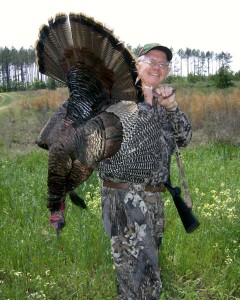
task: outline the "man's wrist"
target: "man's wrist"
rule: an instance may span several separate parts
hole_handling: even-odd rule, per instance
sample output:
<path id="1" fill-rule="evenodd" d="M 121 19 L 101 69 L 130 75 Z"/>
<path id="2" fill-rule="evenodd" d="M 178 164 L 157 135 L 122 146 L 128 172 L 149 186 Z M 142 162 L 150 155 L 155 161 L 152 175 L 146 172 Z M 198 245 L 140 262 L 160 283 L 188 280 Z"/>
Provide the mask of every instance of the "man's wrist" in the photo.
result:
<path id="1" fill-rule="evenodd" d="M 170 104 L 170 105 L 165 107 L 166 110 L 172 112 L 172 111 L 176 111 L 178 105 L 176 101 L 174 103 Z"/>

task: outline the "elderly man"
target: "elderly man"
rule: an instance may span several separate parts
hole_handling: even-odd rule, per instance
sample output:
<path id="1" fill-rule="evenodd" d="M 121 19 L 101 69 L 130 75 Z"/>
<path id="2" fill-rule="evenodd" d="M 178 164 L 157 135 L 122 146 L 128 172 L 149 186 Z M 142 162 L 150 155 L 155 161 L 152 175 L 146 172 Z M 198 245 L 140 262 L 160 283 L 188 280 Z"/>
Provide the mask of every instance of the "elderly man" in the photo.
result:
<path id="1" fill-rule="evenodd" d="M 180 147 L 184 147 L 190 142 L 192 131 L 186 115 L 179 109 L 173 88 L 169 86 L 159 86 L 168 75 L 171 69 L 169 65 L 172 58 L 172 53 L 170 49 L 159 44 L 147 44 L 140 50 L 136 63 L 138 74 L 138 81 L 142 83 L 142 92 L 145 100 L 128 103 L 128 112 L 123 116 L 121 122 L 125 124 L 123 142 L 119 151 L 112 157 L 100 162 L 99 173 L 103 181 L 101 194 L 103 222 L 107 233 L 111 239 L 112 252 L 117 278 L 118 299 L 149 300 L 159 299 L 162 287 L 158 265 L 158 252 L 165 227 L 164 204 L 161 195 L 164 190 L 164 183 L 168 180 L 169 174 L 170 158 L 174 151 L 176 144 Z"/>

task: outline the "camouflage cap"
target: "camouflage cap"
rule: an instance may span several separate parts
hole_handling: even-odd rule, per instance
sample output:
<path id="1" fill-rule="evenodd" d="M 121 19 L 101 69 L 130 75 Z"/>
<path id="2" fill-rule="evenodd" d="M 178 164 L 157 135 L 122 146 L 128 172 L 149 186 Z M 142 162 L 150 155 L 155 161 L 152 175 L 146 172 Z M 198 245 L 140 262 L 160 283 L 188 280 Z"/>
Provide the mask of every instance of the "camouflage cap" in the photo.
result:
<path id="1" fill-rule="evenodd" d="M 172 51 L 168 48 L 157 43 L 148 43 L 150 44 L 145 44 L 143 47 L 139 52 L 138 57 L 139 57 L 147 53 L 151 50 L 155 49 L 165 52 L 167 56 L 167 60 L 170 62 L 172 58 L 173 54 L 172 56 Z"/>

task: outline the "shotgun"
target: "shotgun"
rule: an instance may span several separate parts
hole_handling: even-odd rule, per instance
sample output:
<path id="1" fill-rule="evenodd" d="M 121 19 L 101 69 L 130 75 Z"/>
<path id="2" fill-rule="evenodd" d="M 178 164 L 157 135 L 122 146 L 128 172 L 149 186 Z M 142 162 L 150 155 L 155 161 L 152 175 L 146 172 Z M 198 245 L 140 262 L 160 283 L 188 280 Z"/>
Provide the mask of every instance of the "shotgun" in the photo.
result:
<path id="1" fill-rule="evenodd" d="M 164 184 L 172 196 L 175 205 L 177 209 L 179 215 L 181 219 L 183 225 L 187 233 L 190 233 L 197 229 L 200 224 L 196 217 L 194 215 L 192 211 L 192 208 L 188 206 L 181 196 L 181 189 L 178 187 L 173 187 L 171 183 L 170 179 Z"/>
<path id="2" fill-rule="evenodd" d="M 173 187 L 171 182 L 170 177 L 169 177 L 167 182 L 164 184 L 172 196 L 175 205 L 184 227 L 187 233 L 191 233 L 192 232 L 199 227 L 200 224 L 198 220 L 195 216 L 192 211 L 192 203 L 189 192 L 183 168 L 182 162 L 180 156 L 180 152 L 176 142 L 175 144 L 176 146 L 176 152 L 175 152 L 179 171 L 182 181 L 182 186 L 183 186 L 186 199 L 186 201 L 183 200 L 181 196 L 181 189 L 178 187 Z M 170 163 L 169 165 L 169 171 L 170 169 Z"/>

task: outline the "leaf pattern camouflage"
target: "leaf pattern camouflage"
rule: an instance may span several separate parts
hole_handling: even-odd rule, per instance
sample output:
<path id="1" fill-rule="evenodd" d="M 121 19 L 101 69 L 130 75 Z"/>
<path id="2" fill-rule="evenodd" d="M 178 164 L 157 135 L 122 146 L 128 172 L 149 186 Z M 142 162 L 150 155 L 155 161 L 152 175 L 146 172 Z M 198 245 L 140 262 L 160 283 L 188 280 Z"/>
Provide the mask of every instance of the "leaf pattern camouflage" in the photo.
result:
<path id="1" fill-rule="evenodd" d="M 143 299 L 149 300 L 159 299 L 162 285 L 158 268 L 158 249 L 160 245 L 165 226 L 164 209 L 164 205 L 160 193 L 145 192 L 142 185 L 136 185 L 134 183 L 129 191 L 124 190 L 120 190 L 104 187 L 102 189 L 102 210 L 104 226 L 107 233 L 111 238 L 111 242 L 113 257 L 117 278 L 118 299 L 130 300 Z"/>

